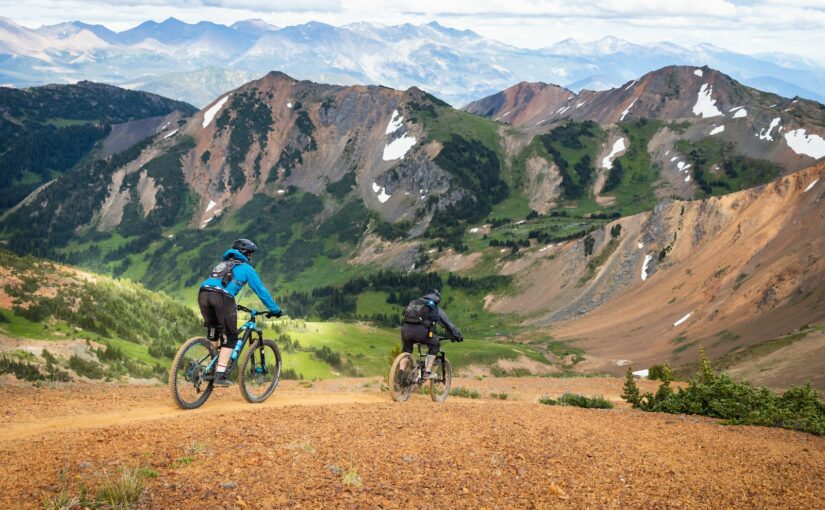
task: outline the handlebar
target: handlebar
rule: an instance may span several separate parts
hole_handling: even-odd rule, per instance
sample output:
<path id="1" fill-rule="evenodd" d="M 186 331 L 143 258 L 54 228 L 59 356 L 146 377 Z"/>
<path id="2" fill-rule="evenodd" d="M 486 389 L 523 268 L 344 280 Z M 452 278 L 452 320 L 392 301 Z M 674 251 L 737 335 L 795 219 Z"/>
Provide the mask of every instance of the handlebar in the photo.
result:
<path id="1" fill-rule="evenodd" d="M 251 309 L 244 306 L 240 304 L 236 304 L 237 310 L 249 313 L 253 319 L 258 316 L 261 315 L 267 316 L 268 319 L 270 316 L 270 312 L 266 311 L 260 311 L 255 309 Z"/>

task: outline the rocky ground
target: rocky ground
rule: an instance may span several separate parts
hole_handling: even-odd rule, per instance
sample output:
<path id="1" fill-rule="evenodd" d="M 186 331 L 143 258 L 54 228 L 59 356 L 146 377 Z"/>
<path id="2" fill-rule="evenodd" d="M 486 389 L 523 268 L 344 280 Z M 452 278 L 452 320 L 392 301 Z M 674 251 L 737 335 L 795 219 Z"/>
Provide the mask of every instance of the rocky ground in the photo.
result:
<path id="1" fill-rule="evenodd" d="M 94 494 L 123 467 L 143 467 L 147 474 L 137 508 L 554 508 L 817 508 L 825 505 L 825 438 L 779 429 L 725 426 L 705 418 L 641 413 L 620 405 L 613 411 L 543 406 L 536 401 L 543 393 L 555 397 L 566 391 L 603 395 L 615 401 L 622 388 L 619 378 L 455 380 L 456 384 L 479 391 L 481 399 L 451 398 L 441 406 L 418 394 L 405 404 L 394 404 L 380 389 L 379 379 L 307 383 L 285 382 L 265 405 L 246 405 L 235 388 L 220 391 L 202 408 L 191 413 L 173 409 L 165 387 L 76 385 L 47 389 L 4 384 L 0 387 L 0 410 L 4 423 L 0 440 L 6 475 L 0 478 L 0 505 L 4 508 L 41 508 L 41 497 L 67 489 L 70 495 Z M 507 392 L 508 400 L 492 399 L 489 394 Z"/>

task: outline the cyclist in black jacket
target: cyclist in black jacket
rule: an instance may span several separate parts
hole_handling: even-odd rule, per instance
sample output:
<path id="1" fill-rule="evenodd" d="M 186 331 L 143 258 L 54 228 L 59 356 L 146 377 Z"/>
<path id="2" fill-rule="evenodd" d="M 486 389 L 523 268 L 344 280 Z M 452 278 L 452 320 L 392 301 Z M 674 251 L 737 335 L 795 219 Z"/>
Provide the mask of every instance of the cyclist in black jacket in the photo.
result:
<path id="1" fill-rule="evenodd" d="M 441 324 L 457 342 L 463 341 L 463 336 L 458 329 L 449 319 L 444 311 L 437 306 L 441 300 L 441 293 L 436 289 L 431 289 L 422 297 L 412 301 L 405 310 L 404 321 L 401 330 L 402 352 L 413 353 L 413 345 L 417 343 L 427 345 L 428 353 L 426 357 L 424 379 L 438 379 L 437 374 L 432 371 L 433 364 L 440 349 L 440 339 L 434 332 L 436 325 Z M 408 359 L 403 359 L 400 366 L 401 370 L 406 370 Z"/>

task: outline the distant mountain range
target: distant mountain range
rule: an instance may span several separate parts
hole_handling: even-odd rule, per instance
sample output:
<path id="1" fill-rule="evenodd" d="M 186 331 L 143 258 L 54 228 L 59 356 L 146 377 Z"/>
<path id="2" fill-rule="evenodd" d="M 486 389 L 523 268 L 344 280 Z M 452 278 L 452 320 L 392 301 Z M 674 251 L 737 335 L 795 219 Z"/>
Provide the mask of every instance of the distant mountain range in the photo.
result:
<path id="1" fill-rule="evenodd" d="M 380 84 L 401 90 L 415 85 L 459 107 L 521 81 L 555 83 L 577 92 L 583 89 L 600 90 L 616 87 L 647 72 L 669 65 L 706 65 L 719 69 L 742 83 L 788 97 L 798 96 L 825 102 L 825 67 L 805 58 L 783 54 L 744 55 L 706 44 L 685 48 L 669 42 L 644 47 L 609 36 L 590 44 L 568 39 L 542 49 L 523 49 L 487 39 L 469 30 L 460 31 L 437 24 L 385 26 L 360 23 L 337 27 L 317 22 L 279 28 L 258 20 L 242 21 L 229 26 L 207 22 L 188 24 L 173 18 L 161 22 L 147 21 L 129 30 L 115 32 L 103 26 L 74 21 L 32 30 L 0 17 L 0 84 L 16 87 L 93 80 L 161 94 L 202 107 L 221 94 L 275 69 L 297 78 L 342 85 Z"/>

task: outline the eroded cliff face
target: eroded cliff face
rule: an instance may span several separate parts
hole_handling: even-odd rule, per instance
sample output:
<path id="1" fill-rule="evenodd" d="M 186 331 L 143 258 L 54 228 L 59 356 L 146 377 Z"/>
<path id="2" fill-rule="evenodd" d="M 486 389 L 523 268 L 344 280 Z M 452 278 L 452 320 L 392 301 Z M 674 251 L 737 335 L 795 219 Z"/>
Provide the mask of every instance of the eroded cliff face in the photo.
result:
<path id="1" fill-rule="evenodd" d="M 522 313 L 534 324 L 548 327 L 555 338 L 574 339 L 592 355 L 583 367 L 591 369 L 620 371 L 623 359 L 639 366 L 667 360 L 678 363 L 694 359 L 700 344 L 714 357 L 786 334 L 825 319 L 825 178 L 825 163 L 757 188 L 700 201 L 665 201 L 650 212 L 618 220 L 591 235 L 595 239 L 594 256 L 605 253 L 605 260 L 585 279 L 588 272 L 582 239 L 550 247 L 519 267 L 503 267 L 517 275 L 522 286 L 518 294 L 491 300 L 490 311 Z M 619 223 L 623 227 L 618 238 L 613 240 L 609 230 Z"/>

